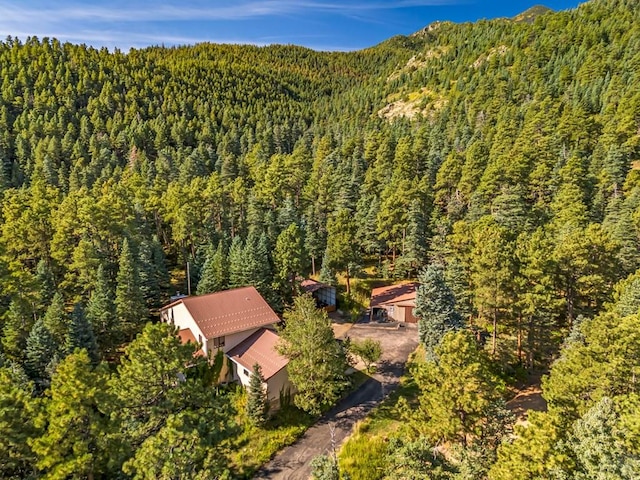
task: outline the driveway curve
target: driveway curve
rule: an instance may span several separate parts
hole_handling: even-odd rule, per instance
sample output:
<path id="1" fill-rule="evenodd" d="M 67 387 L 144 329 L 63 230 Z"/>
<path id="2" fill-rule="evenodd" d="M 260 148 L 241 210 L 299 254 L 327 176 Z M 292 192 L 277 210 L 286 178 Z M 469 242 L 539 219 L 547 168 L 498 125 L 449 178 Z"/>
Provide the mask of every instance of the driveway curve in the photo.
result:
<path id="1" fill-rule="evenodd" d="M 351 434 L 354 424 L 365 417 L 371 409 L 379 403 L 386 395 L 397 387 L 410 353 L 414 351 L 418 344 L 417 326 L 409 324 L 399 328 L 375 324 L 356 324 L 345 334 L 353 340 L 362 340 L 368 338 L 381 341 L 383 354 L 376 373 L 307 430 L 301 438 L 290 446 L 285 448 L 259 470 L 253 478 L 258 479 L 283 480 L 308 480 L 311 472 L 310 463 L 316 456 L 330 452 L 337 447 Z"/>

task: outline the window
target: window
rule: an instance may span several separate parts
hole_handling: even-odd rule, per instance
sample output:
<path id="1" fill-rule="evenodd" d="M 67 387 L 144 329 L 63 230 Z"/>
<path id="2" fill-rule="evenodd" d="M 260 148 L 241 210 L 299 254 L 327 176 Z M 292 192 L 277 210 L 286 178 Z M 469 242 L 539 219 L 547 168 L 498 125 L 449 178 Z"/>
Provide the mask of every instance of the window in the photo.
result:
<path id="1" fill-rule="evenodd" d="M 225 346 L 225 337 L 223 336 L 219 337 L 214 338 L 213 342 L 214 348 L 220 348 Z"/>
<path id="2" fill-rule="evenodd" d="M 203 344 L 202 339 L 202 337 L 199 333 L 198 337 L 198 341 L 201 346 Z"/>
<path id="3" fill-rule="evenodd" d="M 243 372 L 245 376 L 249 377 L 250 375 L 248 370 L 247 369 L 243 369 Z"/>

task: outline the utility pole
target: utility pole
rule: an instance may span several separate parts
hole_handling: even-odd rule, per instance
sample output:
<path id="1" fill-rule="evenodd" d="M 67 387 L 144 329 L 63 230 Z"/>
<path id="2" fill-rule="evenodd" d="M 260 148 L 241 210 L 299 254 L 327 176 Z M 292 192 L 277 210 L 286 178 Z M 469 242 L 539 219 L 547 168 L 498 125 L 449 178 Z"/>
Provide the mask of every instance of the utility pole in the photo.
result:
<path id="1" fill-rule="evenodd" d="M 190 269 L 190 264 L 187 260 L 186 267 L 187 284 L 188 288 L 188 295 L 191 296 L 191 288 Z"/>

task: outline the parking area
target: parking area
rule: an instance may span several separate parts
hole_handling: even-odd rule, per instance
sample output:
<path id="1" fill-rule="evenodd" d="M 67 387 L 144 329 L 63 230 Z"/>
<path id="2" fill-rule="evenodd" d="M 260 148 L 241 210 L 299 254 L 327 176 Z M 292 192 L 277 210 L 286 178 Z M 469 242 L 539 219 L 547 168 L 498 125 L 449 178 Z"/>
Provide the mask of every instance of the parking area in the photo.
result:
<path id="1" fill-rule="evenodd" d="M 356 323 L 343 333 L 342 338 L 348 337 L 352 340 L 361 341 L 369 338 L 380 342 L 382 347 L 382 358 L 377 364 L 377 370 L 376 375 L 382 383 L 384 390 L 389 391 L 395 387 L 403 373 L 406 362 L 409 356 L 418 346 L 418 333 L 416 324 L 394 323 L 372 323 Z M 359 369 L 365 368 L 361 363 L 355 366 Z"/>

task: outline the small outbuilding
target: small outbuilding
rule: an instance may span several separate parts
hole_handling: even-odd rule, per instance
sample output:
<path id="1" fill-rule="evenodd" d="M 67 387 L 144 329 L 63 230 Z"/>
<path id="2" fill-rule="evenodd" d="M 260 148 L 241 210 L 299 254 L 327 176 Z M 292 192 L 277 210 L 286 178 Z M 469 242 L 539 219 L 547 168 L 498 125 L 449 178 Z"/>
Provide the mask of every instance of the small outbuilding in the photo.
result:
<path id="1" fill-rule="evenodd" d="M 301 282 L 301 287 L 304 292 L 311 294 L 316 301 L 316 305 L 328 312 L 332 312 L 336 310 L 336 287 L 311 279 L 306 279 Z"/>
<path id="2" fill-rule="evenodd" d="M 385 321 L 383 320 L 411 323 L 417 323 L 417 319 L 412 312 L 415 306 L 417 289 L 419 285 L 417 282 L 409 283 L 397 284 L 373 289 L 370 304 L 370 319 L 372 320 Z"/>

